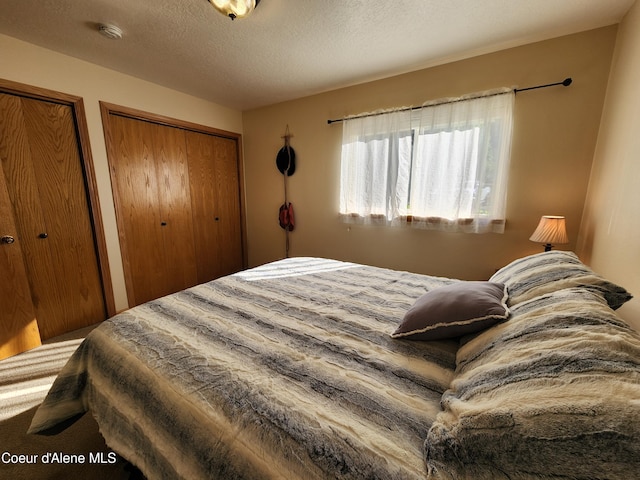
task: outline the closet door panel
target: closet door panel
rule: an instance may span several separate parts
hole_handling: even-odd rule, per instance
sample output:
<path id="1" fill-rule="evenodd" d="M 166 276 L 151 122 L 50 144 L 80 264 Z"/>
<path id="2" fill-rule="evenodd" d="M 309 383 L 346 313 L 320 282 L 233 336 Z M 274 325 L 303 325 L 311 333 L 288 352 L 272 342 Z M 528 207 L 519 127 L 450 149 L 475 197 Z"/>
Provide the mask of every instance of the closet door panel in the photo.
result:
<path id="1" fill-rule="evenodd" d="M 23 259 L 21 246 L 13 215 L 13 211 L 6 186 L 2 169 L 0 169 L 0 235 L 15 239 L 13 243 L 0 243 L 0 270 L 3 274 L 3 280 L 0 284 L 0 339 L 0 360 L 41 345 L 41 340 L 33 306 L 28 278 Z M 3 142 L 0 142 L 0 158 L 5 158 L 3 147 Z"/>
<path id="2" fill-rule="evenodd" d="M 46 287 L 55 283 L 55 274 L 47 243 L 38 238 L 37 233 L 44 227 L 45 221 L 41 206 L 29 139 L 29 134 L 20 97 L 4 94 L 0 94 L 0 135 L 3 140 L 2 165 L 6 181 L 6 187 L 14 210 L 17 233 L 21 246 L 36 316 L 42 322 L 48 316 L 58 317 L 62 309 L 61 301 L 56 294 L 55 289 Z M 43 335 L 46 339 L 47 328 L 43 328 Z"/>
<path id="3" fill-rule="evenodd" d="M 195 248 L 198 261 L 198 279 L 200 283 L 240 270 L 242 266 L 242 251 L 239 199 L 237 152 L 235 141 L 196 132 L 187 132 L 187 138 L 192 208 L 194 219 Z"/>
<path id="4" fill-rule="evenodd" d="M 57 285 L 56 294 L 61 305 L 54 323 L 41 321 L 45 338 L 90 325 L 106 318 L 106 312 L 93 232 L 80 155 L 76 138 L 73 112 L 69 106 L 27 99 L 22 99 L 29 134 L 35 178 L 39 194 L 44 224 L 29 233 L 37 238 L 37 244 L 47 246 L 55 277 L 51 280 Z"/>
<path id="5" fill-rule="evenodd" d="M 194 221 L 194 240 L 195 250 L 198 260 L 197 268 L 198 282 L 203 283 L 218 277 L 220 269 L 218 247 L 216 235 L 216 215 L 214 210 L 215 200 L 215 170 L 213 166 L 213 144 L 207 135 L 195 132 L 186 132 L 187 141 L 191 197 L 192 213 Z"/>
<path id="6" fill-rule="evenodd" d="M 232 139 L 217 137 L 212 137 L 215 146 L 214 151 L 216 206 L 216 214 L 219 218 L 217 225 L 217 241 L 223 253 L 220 259 L 221 274 L 224 275 L 241 270 L 243 265 L 242 234 L 240 218 L 241 218 L 239 180 L 239 162 L 237 142 Z"/>
<path id="7" fill-rule="evenodd" d="M 178 128 L 156 125 L 153 132 L 162 234 L 165 256 L 165 273 L 170 293 L 198 284 L 191 207 L 188 163 L 184 131 Z"/>
<path id="8" fill-rule="evenodd" d="M 161 217 L 153 141 L 153 125 L 124 117 L 111 115 L 110 124 L 114 157 L 110 163 L 112 182 L 116 199 L 116 207 L 128 296 L 130 305 L 136 305 L 161 296 L 168 290 L 165 269 L 166 264 L 162 234 Z"/>

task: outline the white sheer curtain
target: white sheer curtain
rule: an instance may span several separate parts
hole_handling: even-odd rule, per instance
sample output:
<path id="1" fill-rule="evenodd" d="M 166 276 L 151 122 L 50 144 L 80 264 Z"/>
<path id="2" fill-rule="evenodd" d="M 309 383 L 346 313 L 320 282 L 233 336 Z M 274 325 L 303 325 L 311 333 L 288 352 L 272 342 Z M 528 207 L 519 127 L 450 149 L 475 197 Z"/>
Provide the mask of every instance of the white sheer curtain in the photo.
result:
<path id="1" fill-rule="evenodd" d="M 399 216 L 408 199 L 411 159 L 412 132 L 411 127 L 411 111 L 406 109 L 380 114 L 375 114 L 351 120 L 344 121 L 341 170 L 341 186 L 340 211 L 346 221 L 389 223 Z"/>
<path id="2" fill-rule="evenodd" d="M 504 231 L 506 203 L 506 190 L 510 151 L 514 94 L 513 90 L 504 89 L 461 98 L 429 103 L 416 110 L 407 109 L 348 119 L 343 122 L 340 213 L 343 219 L 350 222 L 373 222 L 389 224 L 409 224 L 414 227 L 479 233 Z"/>

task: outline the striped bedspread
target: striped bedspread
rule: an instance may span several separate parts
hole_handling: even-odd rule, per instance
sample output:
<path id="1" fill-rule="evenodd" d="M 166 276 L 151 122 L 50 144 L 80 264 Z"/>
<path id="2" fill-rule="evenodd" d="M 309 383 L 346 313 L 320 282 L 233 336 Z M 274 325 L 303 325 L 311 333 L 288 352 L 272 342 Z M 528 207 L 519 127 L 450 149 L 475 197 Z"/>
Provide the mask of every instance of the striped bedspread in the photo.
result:
<path id="1" fill-rule="evenodd" d="M 46 433 L 87 410 L 93 414 L 108 445 L 138 467 L 150 479 L 239 479 L 282 478 L 409 479 L 426 477 L 423 444 L 440 408 L 440 398 L 452 380 L 458 341 L 414 342 L 389 338 L 407 310 L 420 295 L 451 280 L 317 258 L 297 258 L 283 260 L 204 284 L 148 303 L 119 314 L 94 330 L 72 356 L 34 417 L 30 433 Z"/>

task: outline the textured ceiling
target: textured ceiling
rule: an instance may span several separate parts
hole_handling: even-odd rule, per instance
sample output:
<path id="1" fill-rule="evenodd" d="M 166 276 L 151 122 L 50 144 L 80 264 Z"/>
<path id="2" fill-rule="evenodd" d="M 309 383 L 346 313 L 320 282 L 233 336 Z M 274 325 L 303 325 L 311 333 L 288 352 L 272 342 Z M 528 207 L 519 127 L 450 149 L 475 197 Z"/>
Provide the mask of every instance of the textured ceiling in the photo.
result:
<path id="1" fill-rule="evenodd" d="M 7 35 L 240 110 L 245 110 L 427 67 L 492 51 L 617 23 L 633 4 L 634 0 L 277 0 L 262 0 L 252 16 L 232 21 L 215 11 L 206 0 L 0 0 L 0 32 Z M 123 40 L 111 40 L 97 34 L 97 25 L 102 22 L 116 24 L 124 33 Z"/>

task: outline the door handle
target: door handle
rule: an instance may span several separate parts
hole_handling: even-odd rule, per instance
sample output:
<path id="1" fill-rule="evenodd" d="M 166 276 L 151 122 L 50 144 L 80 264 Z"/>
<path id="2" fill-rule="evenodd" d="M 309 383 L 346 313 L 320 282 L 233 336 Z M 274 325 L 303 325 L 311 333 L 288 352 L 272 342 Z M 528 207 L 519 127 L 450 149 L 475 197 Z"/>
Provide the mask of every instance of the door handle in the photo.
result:
<path id="1" fill-rule="evenodd" d="M 14 237 L 13 237 L 9 235 L 5 235 L 5 236 L 0 237 L 0 243 L 5 244 L 13 244 L 15 241 Z"/>

